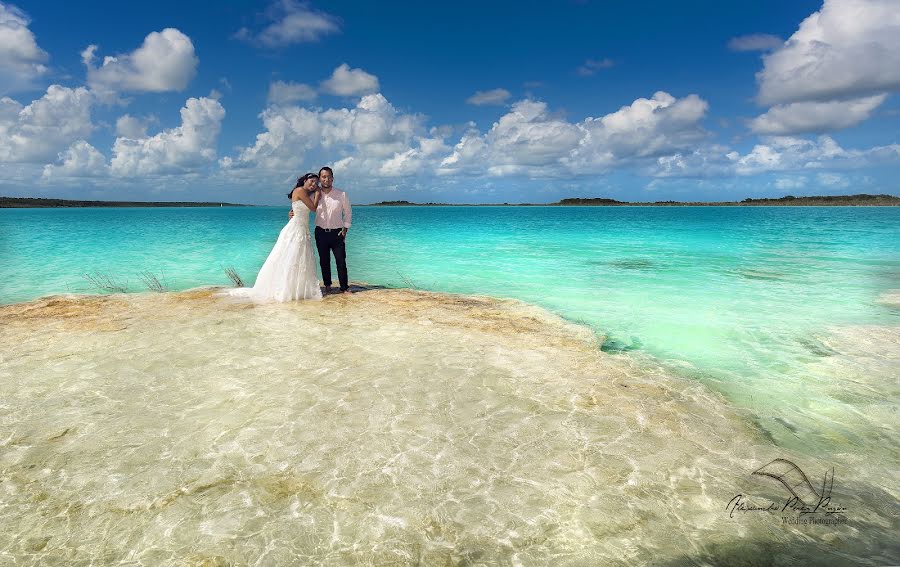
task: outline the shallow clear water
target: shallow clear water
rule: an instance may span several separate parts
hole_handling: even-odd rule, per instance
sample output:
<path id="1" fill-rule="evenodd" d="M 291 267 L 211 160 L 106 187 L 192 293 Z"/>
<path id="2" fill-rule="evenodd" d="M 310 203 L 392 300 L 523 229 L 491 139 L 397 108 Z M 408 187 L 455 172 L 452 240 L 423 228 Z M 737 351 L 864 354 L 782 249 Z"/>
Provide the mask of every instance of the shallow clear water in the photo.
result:
<path id="1" fill-rule="evenodd" d="M 211 292 L 60 297 L 0 309 L 0 564 L 331 565 L 886 565 L 898 560 L 895 467 L 885 449 L 851 445 L 845 451 L 814 456 L 774 444 L 742 411 L 694 380 L 674 374 L 644 355 L 614 356 L 599 351 L 592 333 L 526 303 L 398 290 L 373 290 L 316 301 L 258 305 L 215 297 Z M 831 504 L 842 507 L 837 525 L 786 525 L 782 518 L 801 518 L 798 512 L 729 512 L 728 503 L 740 493 L 757 505 L 788 500 L 779 483 L 749 473 L 777 457 L 795 460 L 817 482 L 831 466 L 835 471 Z M 839 375 L 855 369 L 867 376 L 879 363 L 850 351 L 828 357 Z"/>
<path id="2" fill-rule="evenodd" d="M 514 297 L 538 303 L 596 327 L 618 348 L 639 347 L 654 353 L 727 366 L 747 361 L 720 350 L 736 346 L 748 356 L 768 359 L 789 345 L 790 337 L 829 324 L 897 324 L 900 312 L 876 303 L 879 295 L 900 285 L 900 208 L 764 207 L 357 207 L 348 246 L 352 278 L 379 284 Z M 98 270 L 139 289 L 143 288 L 137 274 L 145 269 L 165 277 L 173 290 L 228 282 L 221 266 L 234 266 L 250 284 L 285 221 L 287 208 L 257 207 L 251 208 L 19 209 L 0 210 L 0 303 L 16 302 L 68 290 L 90 290 L 81 274 Z M 764 348 L 756 348 L 752 334 L 769 339 Z"/>
<path id="3" fill-rule="evenodd" d="M 841 450 L 850 431 L 881 440 L 885 418 L 895 424 L 896 380 L 858 377 L 843 385 L 854 393 L 835 393 L 835 383 L 845 377 L 828 375 L 826 359 L 840 352 L 834 337 L 863 342 L 870 331 L 890 335 L 900 322 L 900 308 L 890 292 L 900 288 L 900 207 L 357 207 L 347 246 L 351 279 L 381 285 L 516 298 L 540 305 L 571 320 L 587 324 L 604 337 L 606 352 L 645 352 L 724 393 L 736 404 L 756 410 L 756 418 L 782 444 L 804 445 L 814 438 L 814 450 Z M 175 290 L 208 284 L 229 285 L 223 267 L 233 266 L 250 285 L 286 219 L 287 208 L 0 209 L 0 302 L 16 302 L 58 292 L 92 290 L 81 274 L 101 272 L 137 291 L 144 287 L 137 274 L 148 269 Z M 895 353 L 897 345 L 889 338 L 851 347 L 877 357 Z M 884 376 L 891 377 L 897 370 L 890 357 L 879 365 Z"/>
<path id="4" fill-rule="evenodd" d="M 326 317 L 325 305 L 249 310 L 187 303 L 171 311 L 142 296 L 93 322 L 99 327 L 83 334 L 58 322 L 9 316 L 22 328 L 0 326 L 2 385 L 28 384 L 0 402 L 0 417 L 10 429 L 0 442 L 0 465 L 24 475 L 3 487 L 23 512 L 35 513 L 34 502 L 51 500 L 36 525 L 89 527 L 99 513 L 104 531 L 119 514 L 151 511 L 134 528 L 147 531 L 142 561 L 175 561 L 179 554 L 159 542 L 182 521 L 218 542 L 249 533 L 250 556 L 293 533 L 307 557 L 342 562 L 357 544 L 372 558 L 390 533 L 410 557 L 425 548 L 455 561 L 515 557 L 534 563 L 556 557 L 553 546 L 592 551 L 569 559 L 628 557 L 647 562 L 657 548 L 673 565 L 682 540 L 708 538 L 685 557 L 723 557 L 709 548 L 722 544 L 738 565 L 747 554 L 765 553 L 769 563 L 808 536 L 823 546 L 835 540 L 852 561 L 896 558 L 896 472 L 900 466 L 900 303 L 900 208 L 562 207 L 356 208 L 348 245 L 350 279 L 372 284 L 521 299 L 588 326 L 604 340 L 602 362 L 553 361 L 572 352 L 545 348 L 543 336 L 516 324 L 501 328 L 501 334 L 525 333 L 523 345 L 495 347 L 484 336 L 426 321 L 386 323 L 368 308 L 350 312 L 334 304 L 353 345 L 308 358 L 282 355 L 334 332 L 328 324 L 308 326 L 299 312 Z M 98 272 L 141 292 L 140 271 L 151 271 L 173 290 L 230 283 L 222 268 L 233 266 L 250 285 L 286 219 L 287 208 L 0 210 L 0 303 L 15 303 L 54 293 L 93 291 L 81 274 Z M 722 524 L 716 506 L 749 469 L 777 456 L 798 459 L 814 473 L 835 467 L 835 492 L 856 509 L 844 531 L 793 529 L 771 541 L 772 525 Z M 352 500 L 340 491 L 360 489 L 386 507 L 392 498 L 367 482 L 392 486 L 415 481 L 428 460 L 470 465 L 495 448 L 494 469 L 510 473 L 488 487 L 469 486 L 466 471 L 434 469 L 420 487 L 441 479 L 470 498 L 406 508 L 423 493 L 413 490 L 393 503 L 406 511 L 395 516 L 355 508 L 372 500 Z M 299 386 L 278 379 L 261 390 L 257 401 L 241 408 L 229 406 L 259 383 L 294 369 L 306 379 L 311 364 L 319 373 L 297 407 L 317 424 L 333 424 L 330 404 L 352 417 L 355 402 L 368 408 L 348 431 L 314 428 L 271 444 L 274 423 L 255 423 Z M 477 390 L 459 401 L 466 417 L 433 430 L 405 415 L 429 415 L 472 386 L 498 380 L 495 371 L 527 391 L 524 403 L 518 395 L 493 397 L 494 410 L 508 403 L 525 413 L 496 414 L 487 436 L 473 445 L 469 424 L 483 417 Z M 325 522 L 355 518 L 354 533 L 331 537 L 321 522 L 297 534 L 293 520 L 254 532 L 253 511 L 231 516 L 241 500 L 282 506 L 281 493 L 311 486 L 317 507 L 302 518 Z M 208 442 L 153 440 L 161 424 L 186 419 L 174 437 L 204 440 L 203 416 L 213 421 L 206 435 L 247 436 L 247 444 L 261 444 L 259 467 L 237 446 L 216 457 L 210 479 L 192 468 Z M 515 467 L 555 451 L 574 470 L 607 465 L 602 474 L 571 477 L 578 487 L 555 485 L 543 469 L 510 479 Z M 609 367 L 615 360 L 631 369 L 621 372 L 645 385 L 636 399 L 623 399 L 590 390 L 618 374 Z M 69 462 L 82 476 L 49 479 L 32 502 L 25 497 L 42 475 L 60 474 L 58 438 L 84 458 Z M 356 461 L 344 433 L 378 449 L 385 477 Z M 316 438 L 330 455 L 311 470 L 284 469 Z M 141 462 L 111 460 L 111 504 L 93 470 L 120 449 Z M 150 477 L 170 472 L 147 463 L 137 446 L 154 447 L 178 475 L 158 486 Z M 629 471 L 650 470 L 661 454 L 664 464 L 644 492 L 629 490 Z M 350 459 L 346 476 L 362 475 L 362 486 L 322 477 L 341 459 Z M 613 430 L 627 441 L 616 458 L 575 448 L 608 445 Z M 497 511 L 531 506 L 532 513 L 481 529 Z M 183 489 L 193 510 L 167 517 L 155 503 L 178 502 Z M 21 538 L 4 547 L 14 558 L 47 542 Z M 707 386 L 724 395 L 727 406 L 699 390 L 673 397 L 666 388 L 682 391 L 690 384 Z M 524 505 L 522 482 L 551 497 Z M 591 493 L 601 492 L 605 520 L 594 521 Z M 365 382 L 390 392 L 344 397 Z M 158 412 L 129 425 L 130 416 L 149 403 Z M 376 432 L 401 436 L 402 441 L 379 449 Z M 148 485 L 124 486 L 138 469 L 145 471 Z M 611 414 L 638 421 L 604 430 Z M 595 414 L 555 406 L 564 395 L 575 408 L 597 408 Z M 535 431 L 547 431 L 546 443 L 528 445 Z M 399 459 L 410 459 L 402 476 L 390 467 Z M 56 436 L 70 427 L 82 427 L 78 437 Z M 427 546 L 407 530 L 430 533 Z M 451 514 L 411 521 L 408 514 Z M 736 537 L 750 540 L 749 548 L 732 547 Z M 566 519 L 540 515 L 544 505 Z M 659 423 L 645 412 L 666 410 Z M 605 545 L 609 529 L 622 536 Z M 87 486 L 88 502 L 74 498 Z M 441 453 L 441 430 L 450 453 Z M 455 385 L 448 394 L 434 384 Z M 473 476 L 493 478 L 481 468 Z"/>

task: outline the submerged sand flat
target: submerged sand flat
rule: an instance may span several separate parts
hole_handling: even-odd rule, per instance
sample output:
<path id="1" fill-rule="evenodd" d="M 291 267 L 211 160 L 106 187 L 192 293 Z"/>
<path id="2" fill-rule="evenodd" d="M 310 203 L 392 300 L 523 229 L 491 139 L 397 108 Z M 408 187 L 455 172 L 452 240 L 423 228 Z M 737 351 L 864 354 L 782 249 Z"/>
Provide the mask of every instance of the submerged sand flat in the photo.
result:
<path id="1" fill-rule="evenodd" d="M 892 307 L 900 307 L 900 289 L 896 289 L 883 293 L 879 298 L 879 303 Z"/>
<path id="2" fill-rule="evenodd" d="M 57 296 L 0 309 L 0 560 L 17 564 L 298 564 L 431 565 L 765 564 L 795 560 L 882 564 L 897 558 L 895 487 L 876 488 L 871 479 L 838 477 L 833 494 L 847 510 L 846 523 L 838 526 L 788 526 L 772 513 L 727 514 L 726 506 L 737 493 L 784 501 L 780 486 L 748 474 L 776 457 L 808 459 L 779 448 L 750 419 L 701 385 L 669 374 L 651 362 L 602 353 L 592 332 L 521 302 L 403 290 L 370 290 L 307 303 L 257 305 L 227 300 L 206 289 L 180 293 L 101 296 Z"/>

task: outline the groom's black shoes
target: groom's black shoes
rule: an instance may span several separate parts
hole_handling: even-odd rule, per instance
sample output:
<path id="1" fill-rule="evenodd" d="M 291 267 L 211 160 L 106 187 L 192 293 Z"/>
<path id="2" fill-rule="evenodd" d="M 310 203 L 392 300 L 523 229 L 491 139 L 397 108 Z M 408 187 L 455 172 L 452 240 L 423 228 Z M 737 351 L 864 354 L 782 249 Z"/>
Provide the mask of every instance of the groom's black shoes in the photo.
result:
<path id="1" fill-rule="evenodd" d="M 331 286 L 324 286 L 323 296 L 324 295 L 330 295 L 334 293 L 335 293 Z M 338 293 L 352 293 L 352 291 L 348 288 L 341 288 Z"/>

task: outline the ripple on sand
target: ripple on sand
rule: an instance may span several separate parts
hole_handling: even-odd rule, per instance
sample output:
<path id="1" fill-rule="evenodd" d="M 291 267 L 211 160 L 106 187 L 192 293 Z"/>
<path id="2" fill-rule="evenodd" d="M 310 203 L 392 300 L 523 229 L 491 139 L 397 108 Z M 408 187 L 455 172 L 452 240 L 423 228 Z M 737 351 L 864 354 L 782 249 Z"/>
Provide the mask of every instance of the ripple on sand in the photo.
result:
<path id="1" fill-rule="evenodd" d="M 523 302 L 400 290 L 371 290 L 312 303 L 249 305 L 222 301 L 206 291 L 85 298 L 87 306 L 31 304 L 0 307 L 2 327 L 0 384 L 16 384 L 0 405 L 0 422 L 8 433 L 0 441 L 0 474 L 5 506 L 0 511 L 0 551 L 45 562 L 129 561 L 174 562 L 197 558 L 243 562 L 370 563 L 520 562 L 524 564 L 633 563 L 680 557 L 688 540 L 698 555 L 745 541 L 804 544 L 787 556 L 832 558 L 826 541 L 814 532 L 771 528 L 776 519 L 729 521 L 723 507 L 737 491 L 756 486 L 747 474 L 777 453 L 742 415 L 701 385 L 672 376 L 651 362 L 601 353 L 593 332 Z M 864 511 L 856 518 L 862 533 L 840 547 L 842 554 L 873 549 L 880 534 Z M 95 332 L 107 320 L 123 327 L 115 333 Z"/>

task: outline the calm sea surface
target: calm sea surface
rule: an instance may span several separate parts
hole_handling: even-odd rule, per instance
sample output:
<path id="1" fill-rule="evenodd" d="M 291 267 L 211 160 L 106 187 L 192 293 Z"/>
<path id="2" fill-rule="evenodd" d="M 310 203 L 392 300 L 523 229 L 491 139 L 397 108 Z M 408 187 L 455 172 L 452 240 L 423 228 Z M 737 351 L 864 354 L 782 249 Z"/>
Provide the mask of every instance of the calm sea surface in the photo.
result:
<path id="1" fill-rule="evenodd" d="M 779 420 L 770 423 L 773 435 L 784 443 L 798 442 L 791 419 L 805 413 L 820 420 L 823 407 L 839 414 L 851 403 L 832 393 L 834 376 L 809 382 L 810 368 L 835 353 L 834 342 L 858 335 L 854 329 L 893 328 L 900 324 L 900 310 L 884 300 L 884 294 L 900 287 L 900 208 L 769 207 L 356 207 L 347 246 L 350 279 L 372 284 L 522 299 L 586 324 L 605 337 L 604 350 L 649 355 L 715 387 L 739 405 L 758 409 L 773 403 Z M 231 285 L 223 269 L 232 265 L 250 286 L 287 218 L 288 206 L 240 208 L 101 208 L 0 210 L 0 303 L 20 302 L 52 293 L 93 291 L 82 274 L 100 272 L 138 292 L 146 289 L 138 274 L 149 270 L 175 291 L 207 284 Z M 827 445 L 846 442 L 846 424 L 816 441 Z M 884 348 L 871 341 L 859 348 Z M 826 422 L 842 421 L 836 414 Z"/>

